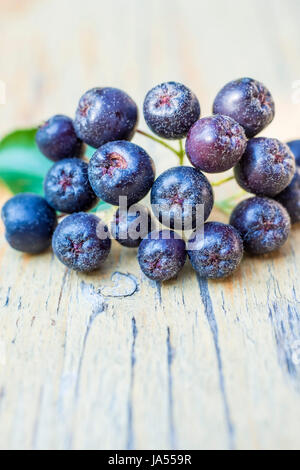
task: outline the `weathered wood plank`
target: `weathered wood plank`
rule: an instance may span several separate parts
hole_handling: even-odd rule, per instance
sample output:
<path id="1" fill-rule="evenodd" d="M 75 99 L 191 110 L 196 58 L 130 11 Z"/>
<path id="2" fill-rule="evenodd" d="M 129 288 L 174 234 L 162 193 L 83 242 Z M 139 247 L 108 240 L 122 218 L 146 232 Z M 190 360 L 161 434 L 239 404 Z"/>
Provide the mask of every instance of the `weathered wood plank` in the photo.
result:
<path id="1" fill-rule="evenodd" d="M 139 271 L 134 252 L 113 245 L 112 253 L 100 272 L 87 276 L 69 272 L 49 252 L 36 258 L 13 252 L 5 243 L 1 225 L 0 248 L 0 448 L 48 449 L 181 448 L 228 449 L 299 448 L 300 401 L 300 360 L 299 252 L 300 228 L 295 228 L 287 245 L 277 254 L 261 258 L 246 257 L 241 268 L 232 279 L 221 282 L 208 282 L 198 279 L 188 262 L 178 279 L 161 285 L 148 281 Z M 264 134 L 286 140 L 299 135 L 299 110 L 293 85 L 300 77 L 298 55 L 300 35 L 298 22 L 300 5 L 297 0 L 238 1 L 154 0 L 147 2 L 136 0 L 106 2 L 73 0 L 70 13 L 70 2 L 63 0 L 18 2 L 10 0 L 1 2 L 0 28 L 6 53 L 0 56 L 1 79 L 7 84 L 7 103 L 1 107 L 1 134 L 16 127 L 34 125 L 55 112 L 73 114 L 78 98 L 83 91 L 95 85 L 111 85 L 126 89 L 142 105 L 144 94 L 152 85 L 167 79 L 179 80 L 190 85 L 200 98 L 203 114 L 210 114 L 213 96 L 226 81 L 242 75 L 252 75 L 267 83 L 277 99 L 277 118 Z M 166 151 L 138 136 L 135 141 L 144 146 L 154 158 L 158 173 L 175 163 Z M 230 184 L 215 191 L 220 198 L 238 189 Z M 8 197 L 7 191 L 0 189 L 0 206 Z M 227 218 L 215 211 L 212 217 L 225 222 Z"/>

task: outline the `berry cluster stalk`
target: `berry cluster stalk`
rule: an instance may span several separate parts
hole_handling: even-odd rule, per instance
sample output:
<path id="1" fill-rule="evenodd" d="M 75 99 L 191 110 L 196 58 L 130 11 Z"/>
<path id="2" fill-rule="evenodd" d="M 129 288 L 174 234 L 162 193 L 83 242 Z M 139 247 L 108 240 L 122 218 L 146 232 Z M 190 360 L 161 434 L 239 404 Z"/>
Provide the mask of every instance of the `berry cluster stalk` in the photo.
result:
<path id="1" fill-rule="evenodd" d="M 177 150 L 162 139 L 156 137 L 151 134 L 139 129 L 136 132 L 158 143 L 171 151 L 178 157 L 180 166 L 183 166 L 184 162 L 185 155 L 186 155 L 183 143 L 183 140 L 179 140 L 179 150 Z M 216 207 L 223 212 L 228 215 L 231 211 L 234 206 L 236 200 L 241 198 L 245 193 L 245 191 L 233 195 L 223 200 L 215 202 Z M 217 187 L 235 179 L 233 175 L 216 182 L 211 182 L 212 187 Z"/>

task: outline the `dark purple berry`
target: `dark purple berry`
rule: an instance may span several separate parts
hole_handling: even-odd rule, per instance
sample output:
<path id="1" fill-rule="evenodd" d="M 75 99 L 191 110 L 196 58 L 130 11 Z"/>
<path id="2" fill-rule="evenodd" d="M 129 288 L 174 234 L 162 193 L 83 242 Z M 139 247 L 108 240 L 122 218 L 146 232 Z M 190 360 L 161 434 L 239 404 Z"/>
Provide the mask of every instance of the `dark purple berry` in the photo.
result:
<path id="1" fill-rule="evenodd" d="M 138 120 L 138 110 L 136 104 L 126 93 L 119 89 L 106 87 L 107 88 L 95 88 L 88 91 L 82 96 L 79 102 L 74 123 L 77 134 L 82 140 L 94 148 L 98 148 L 108 142 L 120 140 L 131 140 L 134 134 Z"/>
<path id="2" fill-rule="evenodd" d="M 136 205 L 132 206 L 127 210 L 123 211 L 118 208 L 111 224 L 111 235 L 122 245 L 129 248 L 133 248 L 138 247 L 141 242 L 149 233 L 155 229 L 155 223 L 148 208 L 137 203 Z"/>
<path id="3" fill-rule="evenodd" d="M 175 277 L 185 264 L 186 256 L 186 249 L 185 242 L 174 232 L 167 230 L 163 230 L 161 231 L 152 231 L 141 243 L 138 252 L 138 261 L 141 269 L 146 276 L 151 279 L 157 281 L 165 281 Z"/>
<path id="4" fill-rule="evenodd" d="M 243 200 L 234 210 L 230 219 L 230 224 L 234 226 L 241 235 L 244 245 L 245 251 L 254 254 L 263 254 L 271 252 L 278 249 L 286 242 L 290 232 L 290 218 L 287 212 L 281 204 L 271 199 L 258 197 Z"/>
<path id="5" fill-rule="evenodd" d="M 88 170 L 90 183 L 97 196 L 106 202 L 115 205 L 120 205 L 119 196 L 127 197 L 127 205 L 129 206 L 143 199 L 152 187 L 155 177 L 155 168 L 152 160 L 145 150 L 138 146 L 132 143 L 124 141 L 117 141 L 108 143 L 99 148 L 94 154 L 90 161 Z"/>
<path id="6" fill-rule="evenodd" d="M 197 98 L 192 91 L 182 84 L 174 82 L 167 82 L 156 86 L 147 93 L 143 107 L 145 120 L 150 129 L 156 134 L 163 138 L 170 139 L 180 139 L 186 137 L 190 127 L 200 118 L 200 106 Z"/>
<path id="7" fill-rule="evenodd" d="M 252 138 L 260 132 L 271 123 L 274 118 L 275 112 L 275 105 L 271 94 L 267 88 L 261 83 L 251 78 L 243 78 L 229 83 L 220 91 L 215 99 L 213 107 L 213 114 L 219 114 L 226 115 L 232 118 L 240 124 L 244 128 L 248 138 Z"/>
<path id="8" fill-rule="evenodd" d="M 247 191 L 256 195 L 273 197 L 285 189 L 291 182 L 295 173 L 295 158 L 287 145 L 282 143 L 278 139 L 265 138 L 264 137 L 251 139 L 248 143 L 246 151 L 236 167 L 235 168 L 235 176 L 239 185 Z"/>
<path id="9" fill-rule="evenodd" d="M 213 207 L 214 197 L 212 188 L 206 177 L 198 170 L 192 167 L 181 166 L 169 169 L 160 175 L 155 182 L 152 188 L 151 195 L 151 203 L 153 212 L 162 224 L 171 228 L 182 229 L 186 229 L 196 228 L 197 223 L 203 223 L 209 216 Z"/>
<path id="10" fill-rule="evenodd" d="M 300 165 L 300 140 L 296 140 L 292 141 L 287 143 L 289 144 L 287 144 L 294 155 L 296 160 L 296 163 L 299 167 Z"/>
<path id="11" fill-rule="evenodd" d="M 52 244 L 54 253 L 61 262 L 67 267 L 76 271 L 85 272 L 89 272 L 98 269 L 106 259 L 110 251 L 111 243 L 107 226 L 99 218 L 94 215 L 81 212 L 73 214 L 63 219 L 56 229 L 54 233 Z"/>
<path id="12" fill-rule="evenodd" d="M 275 199 L 285 207 L 289 214 L 291 218 L 292 223 L 300 222 L 300 168 L 297 167 L 296 173 L 290 185 L 282 192 L 277 195 Z"/>
<path id="13" fill-rule="evenodd" d="M 247 139 L 244 130 L 239 124 L 229 117 L 220 115 L 210 117 L 202 118 L 193 125 L 188 134 L 186 142 L 186 153 L 192 165 L 201 170 L 208 173 L 218 173 L 226 171 L 230 169 L 236 165 L 245 151 L 247 143 Z"/>
<path id="14" fill-rule="evenodd" d="M 202 278 L 209 278 L 213 279 L 224 278 L 232 274 L 237 269 L 241 262 L 243 255 L 243 242 L 237 230 L 232 226 L 216 222 L 209 222 L 204 225 L 204 230 L 197 231 L 192 234 L 188 243 L 188 254 L 193 267 Z"/>
<path id="15" fill-rule="evenodd" d="M 87 211 L 96 205 L 98 200 L 90 185 L 88 177 L 88 165 L 84 161 L 76 159 L 65 159 L 53 165 L 47 174 L 44 183 L 44 187 L 45 197 L 50 206 L 56 210 L 65 213 L 72 213 L 76 212 Z"/>
<path id="16" fill-rule="evenodd" d="M 48 120 L 41 126 L 39 128 L 36 134 L 36 142 L 40 150 L 46 157 L 55 162 L 67 158 L 78 158 L 82 156 L 84 148 L 82 140 L 77 137 L 74 127 L 72 119 L 63 115 L 56 115 Z"/>
<path id="17" fill-rule="evenodd" d="M 48 204 L 45 199 L 35 194 L 23 193 L 13 197 L 6 202 L 2 209 L 2 217 L 5 227 L 5 235 L 10 246 L 16 250 L 32 254 L 37 254 L 46 250 L 51 244 L 52 235 L 57 224 L 57 219 L 55 211 Z"/>

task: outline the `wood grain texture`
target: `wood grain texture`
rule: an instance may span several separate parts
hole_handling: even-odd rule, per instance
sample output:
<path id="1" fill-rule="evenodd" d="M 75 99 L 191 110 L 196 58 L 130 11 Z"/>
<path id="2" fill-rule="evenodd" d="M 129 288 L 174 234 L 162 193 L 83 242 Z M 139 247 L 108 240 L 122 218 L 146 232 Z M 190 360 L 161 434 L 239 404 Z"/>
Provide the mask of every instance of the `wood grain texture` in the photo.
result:
<path id="1" fill-rule="evenodd" d="M 112 253 L 100 272 L 86 276 L 66 270 L 49 252 L 35 258 L 14 252 L 5 243 L 1 224 L 0 251 L 0 449 L 299 449 L 300 397 L 300 299 L 299 295 L 300 227 L 295 227 L 286 246 L 276 254 L 263 257 L 246 257 L 235 277 L 222 282 L 208 282 L 198 279 L 188 262 L 178 279 L 160 285 L 146 279 L 138 269 L 135 250 L 122 249 L 114 243 Z M 1 107 L 1 134 L 16 127 L 28 127 L 55 113 L 73 114 L 81 92 L 95 85 L 111 85 L 125 89 L 141 106 L 145 92 L 158 82 L 173 79 L 187 83 L 199 97 L 204 115 L 210 113 L 213 97 L 222 85 L 233 78 L 246 75 L 261 79 L 271 88 L 277 102 L 277 118 L 264 134 L 285 140 L 299 136 L 299 105 L 295 99 L 295 82 L 300 79 L 299 49 L 300 37 L 299 23 L 300 5 L 299 0 L 246 0 L 212 1 L 186 0 L 69 1 L 65 0 L 23 1 L 1 0 L 0 28 L 5 54 L 0 55 L 1 78 L 7 85 L 7 103 Z M 135 141 L 144 146 L 154 158 L 159 173 L 174 163 L 168 152 L 138 136 Z M 229 184 L 215 192 L 220 198 L 236 190 L 235 184 Z M 10 196 L 3 187 L 0 193 L 0 205 Z M 216 211 L 211 218 L 226 222 L 226 217 Z M 108 210 L 103 215 L 107 220 L 112 215 Z"/>

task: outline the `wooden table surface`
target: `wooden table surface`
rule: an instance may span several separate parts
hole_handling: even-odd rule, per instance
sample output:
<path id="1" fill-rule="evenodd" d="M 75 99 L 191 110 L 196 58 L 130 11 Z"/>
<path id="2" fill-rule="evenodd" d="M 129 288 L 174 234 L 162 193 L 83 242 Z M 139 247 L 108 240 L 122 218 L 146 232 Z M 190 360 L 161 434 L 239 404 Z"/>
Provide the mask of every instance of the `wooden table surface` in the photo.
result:
<path id="1" fill-rule="evenodd" d="M 298 449 L 300 442 L 300 298 L 299 290 L 300 228 L 295 227 L 287 244 L 277 254 L 260 257 L 246 257 L 239 271 L 231 279 L 220 282 L 208 282 L 198 279 L 188 262 L 178 279 L 160 285 L 146 279 L 138 268 L 135 251 L 121 249 L 115 244 L 108 260 L 100 271 L 90 275 L 77 274 L 66 269 L 49 252 L 37 257 L 19 254 L 6 245 L 1 224 L 0 252 L 0 449 Z M 170 79 L 181 81 L 191 87 L 199 97 L 203 115 L 210 114 L 213 97 L 225 83 L 241 76 L 252 76 L 266 83 L 277 101 L 277 118 L 264 134 L 286 140 L 300 136 L 300 60 L 300 0 L 209 0 L 113 0 L 69 0 L 0 0 L 0 28 L 1 32 L 0 79 L 6 83 L 6 104 L 0 106 L 0 135 L 15 128 L 35 125 L 54 113 L 73 114 L 78 100 L 83 92 L 93 86 L 115 86 L 126 90 L 141 106 L 146 92 L 157 83 Z M 158 174 L 174 163 L 174 157 L 157 145 L 138 136 L 134 140 L 145 147 L 155 160 Z M 217 199 L 238 189 L 233 183 L 216 191 Z M 2 186 L 0 193 L 1 205 L 10 195 Z M 226 221 L 227 217 L 215 211 L 210 219 Z M 146 129 L 141 116 L 140 128 Z"/>

